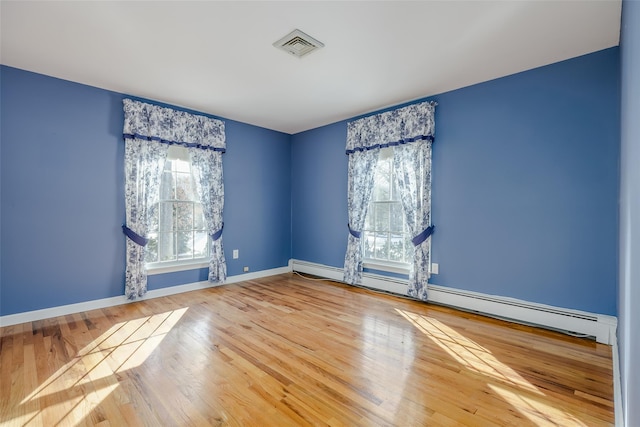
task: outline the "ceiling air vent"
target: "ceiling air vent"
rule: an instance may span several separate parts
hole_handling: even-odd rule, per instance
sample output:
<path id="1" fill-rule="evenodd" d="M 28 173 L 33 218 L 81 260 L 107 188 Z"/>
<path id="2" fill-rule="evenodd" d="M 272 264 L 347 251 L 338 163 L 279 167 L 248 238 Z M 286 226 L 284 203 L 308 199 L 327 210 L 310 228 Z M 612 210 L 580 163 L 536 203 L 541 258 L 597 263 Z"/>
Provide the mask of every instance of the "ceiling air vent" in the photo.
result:
<path id="1" fill-rule="evenodd" d="M 317 49 L 324 47 L 324 44 L 301 31 L 297 29 L 272 44 L 275 47 L 281 49 L 292 55 L 300 58 L 312 52 Z"/>

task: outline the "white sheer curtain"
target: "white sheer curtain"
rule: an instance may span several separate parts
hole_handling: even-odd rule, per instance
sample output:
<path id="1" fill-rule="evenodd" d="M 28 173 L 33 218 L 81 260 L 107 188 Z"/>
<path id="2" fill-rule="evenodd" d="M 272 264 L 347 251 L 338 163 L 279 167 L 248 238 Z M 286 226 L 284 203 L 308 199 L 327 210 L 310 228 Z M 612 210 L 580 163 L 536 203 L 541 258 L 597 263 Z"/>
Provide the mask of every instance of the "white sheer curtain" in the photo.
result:
<path id="1" fill-rule="evenodd" d="M 224 122 L 210 118 L 128 99 L 123 101 L 124 116 L 125 160 L 125 193 L 126 223 L 122 227 L 127 239 L 126 273 L 125 278 L 125 294 L 130 300 L 145 295 L 147 288 L 147 279 L 144 256 L 150 219 L 150 207 L 158 200 L 161 175 L 169 145 L 175 144 L 187 147 L 190 151 L 194 150 L 214 153 L 195 156 L 199 175 L 205 179 L 216 179 L 214 191 L 207 186 L 199 185 L 201 195 L 212 191 L 222 197 L 203 196 L 211 202 L 203 202 L 203 208 L 211 210 L 205 213 L 212 234 L 216 237 L 213 247 L 210 267 L 215 271 L 208 276 L 211 281 L 223 281 L 226 277 L 226 268 L 220 236 L 222 232 L 223 189 L 221 155 L 226 149 Z M 220 223 L 220 228 L 212 231 Z"/>
<path id="2" fill-rule="evenodd" d="M 394 162 L 401 178 L 398 178 L 403 208 L 411 232 L 414 236 L 415 253 L 412 268 L 408 294 L 426 301 L 430 259 L 429 240 L 434 227 L 430 225 L 431 163 L 431 145 L 433 140 L 435 124 L 434 117 L 436 102 L 423 102 L 364 118 L 348 123 L 346 152 L 349 157 L 348 195 L 349 237 L 345 258 L 344 281 L 352 284 L 361 282 L 362 268 L 362 245 L 359 237 L 363 227 L 373 187 L 374 171 L 380 148 L 394 147 Z"/>

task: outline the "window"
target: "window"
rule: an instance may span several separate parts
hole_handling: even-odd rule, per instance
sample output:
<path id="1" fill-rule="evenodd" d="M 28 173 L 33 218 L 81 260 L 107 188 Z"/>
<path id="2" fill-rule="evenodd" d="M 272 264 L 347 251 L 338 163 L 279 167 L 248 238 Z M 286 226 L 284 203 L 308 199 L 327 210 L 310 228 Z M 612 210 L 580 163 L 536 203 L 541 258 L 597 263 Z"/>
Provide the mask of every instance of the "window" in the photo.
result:
<path id="1" fill-rule="evenodd" d="M 413 247 L 406 223 L 399 192 L 397 186 L 393 161 L 393 147 L 381 149 L 376 168 L 373 193 L 366 218 L 363 233 L 363 251 L 365 264 L 375 264 L 375 268 L 393 271 L 397 269 L 406 271 L 412 261 Z"/>
<path id="2" fill-rule="evenodd" d="M 160 192 L 159 202 L 152 207 L 151 211 L 153 219 L 151 224 L 148 243 L 146 247 L 146 255 L 147 267 L 152 269 L 157 267 L 181 265 L 190 265 L 207 262 L 209 254 L 209 239 L 206 228 L 201 204 L 197 195 L 188 150 L 184 147 L 172 145 L 168 151 L 160 185 Z"/>

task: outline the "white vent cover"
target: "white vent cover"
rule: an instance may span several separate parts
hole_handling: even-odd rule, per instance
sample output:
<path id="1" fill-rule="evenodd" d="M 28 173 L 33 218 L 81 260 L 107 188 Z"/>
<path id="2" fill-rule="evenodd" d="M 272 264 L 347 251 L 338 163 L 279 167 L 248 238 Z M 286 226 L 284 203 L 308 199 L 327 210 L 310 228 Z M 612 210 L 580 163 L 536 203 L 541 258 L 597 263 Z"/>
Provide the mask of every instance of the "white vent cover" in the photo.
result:
<path id="1" fill-rule="evenodd" d="M 281 49 L 292 55 L 300 58 L 320 48 L 324 47 L 324 44 L 301 31 L 296 29 L 279 40 L 272 44 L 275 47 Z"/>

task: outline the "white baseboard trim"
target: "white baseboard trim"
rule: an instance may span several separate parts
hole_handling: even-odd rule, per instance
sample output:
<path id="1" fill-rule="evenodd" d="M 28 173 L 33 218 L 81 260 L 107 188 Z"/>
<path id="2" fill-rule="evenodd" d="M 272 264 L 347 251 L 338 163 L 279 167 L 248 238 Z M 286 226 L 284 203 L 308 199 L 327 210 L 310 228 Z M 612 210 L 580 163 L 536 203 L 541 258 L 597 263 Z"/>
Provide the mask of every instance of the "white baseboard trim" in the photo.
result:
<path id="1" fill-rule="evenodd" d="M 519 322 L 595 337 L 597 342 L 612 345 L 616 333 L 617 323 L 616 317 L 530 302 L 513 298 L 485 294 L 436 285 L 428 285 L 429 302 L 441 304 Z M 407 280 L 368 273 L 363 273 L 363 286 L 369 287 L 406 296 L 407 286 Z M 342 282 L 343 276 L 343 269 L 294 259 L 291 263 L 293 271 L 306 273 Z"/>
<path id="2" fill-rule="evenodd" d="M 292 270 L 290 265 L 286 266 L 272 269 L 246 273 L 238 275 L 228 277 L 225 283 L 228 284 L 257 279 L 291 272 Z"/>
<path id="3" fill-rule="evenodd" d="M 0 316 L 0 327 L 46 319 L 60 316 L 109 307 L 166 296 L 228 284 L 286 273 L 292 271 L 290 262 L 288 266 L 254 272 L 231 276 L 227 277 L 226 283 L 212 283 L 207 281 L 203 281 L 180 285 L 167 287 L 148 291 L 144 296 L 133 301 L 127 299 L 124 295 L 60 306 L 2 316 Z"/>
<path id="4" fill-rule="evenodd" d="M 19 313 L 8 315 L 0 316 L 0 327 L 3 327 L 50 318 L 86 311 L 124 304 L 131 302 L 124 295 L 120 296 L 112 297 L 65 305 Z"/>

